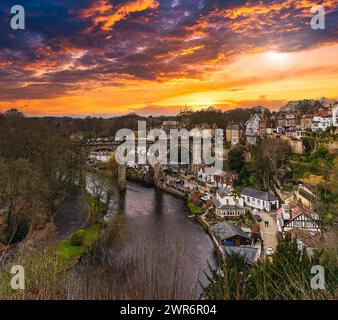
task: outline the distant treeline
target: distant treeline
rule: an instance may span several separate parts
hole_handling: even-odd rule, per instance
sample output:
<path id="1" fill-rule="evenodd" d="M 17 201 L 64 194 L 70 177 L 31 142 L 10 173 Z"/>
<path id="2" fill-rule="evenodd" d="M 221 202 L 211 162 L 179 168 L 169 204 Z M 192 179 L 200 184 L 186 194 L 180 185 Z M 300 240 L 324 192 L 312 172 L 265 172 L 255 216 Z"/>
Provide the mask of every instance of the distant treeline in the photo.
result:
<path id="1" fill-rule="evenodd" d="M 26 123 L 35 126 L 45 126 L 65 137 L 69 137 L 71 133 L 80 132 L 87 138 L 103 136 L 113 136 L 119 129 L 126 128 L 137 131 L 138 125 L 138 121 L 147 121 L 147 128 L 159 128 L 164 121 L 181 121 L 189 130 L 196 125 L 205 123 L 211 125 L 216 124 L 218 128 L 225 129 L 229 123 L 245 123 L 253 113 L 262 113 L 271 114 L 267 108 L 260 107 L 255 108 L 235 109 L 226 111 L 222 111 L 212 108 L 205 109 L 175 116 L 141 116 L 134 113 L 122 116 L 110 118 L 89 117 L 83 118 L 59 117 L 34 117 L 26 118 Z M 15 109 L 8 111 L 9 112 L 22 114 Z M 0 118 L 6 116 L 0 114 Z"/>
<path id="2" fill-rule="evenodd" d="M 215 124 L 219 128 L 224 129 L 231 123 L 236 123 L 244 125 L 246 121 L 250 118 L 250 115 L 255 113 L 266 114 L 266 115 L 270 114 L 270 110 L 266 108 L 262 107 L 248 108 L 242 108 L 223 111 L 211 107 L 211 108 L 204 109 L 194 112 L 183 115 L 179 117 L 182 122 L 186 123 L 189 128 L 191 128 L 197 125 L 205 123 L 211 125 Z"/>

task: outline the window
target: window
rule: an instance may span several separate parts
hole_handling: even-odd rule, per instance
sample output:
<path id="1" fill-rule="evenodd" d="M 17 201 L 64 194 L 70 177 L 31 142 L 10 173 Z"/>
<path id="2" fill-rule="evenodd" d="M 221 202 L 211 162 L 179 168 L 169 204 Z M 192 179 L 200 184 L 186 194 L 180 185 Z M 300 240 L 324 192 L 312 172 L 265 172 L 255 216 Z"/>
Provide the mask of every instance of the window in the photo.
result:
<path id="1" fill-rule="evenodd" d="M 295 221 L 295 227 L 302 227 L 303 226 L 302 221 Z"/>

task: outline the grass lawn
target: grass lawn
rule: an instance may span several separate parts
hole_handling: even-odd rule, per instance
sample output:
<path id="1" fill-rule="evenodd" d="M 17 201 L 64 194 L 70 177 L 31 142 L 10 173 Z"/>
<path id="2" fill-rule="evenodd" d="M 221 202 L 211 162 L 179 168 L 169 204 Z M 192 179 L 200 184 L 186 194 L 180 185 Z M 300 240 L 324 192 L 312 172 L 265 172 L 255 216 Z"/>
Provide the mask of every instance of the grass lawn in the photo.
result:
<path id="1" fill-rule="evenodd" d="M 93 210 L 97 212 L 100 218 L 103 218 L 106 209 L 104 204 L 100 201 L 99 201 L 92 195 L 88 193 L 87 193 L 86 197 L 86 201 L 87 201 L 89 207 Z"/>
<path id="2" fill-rule="evenodd" d="M 195 203 L 189 202 L 188 203 L 188 207 L 191 213 L 192 214 L 196 215 L 200 215 L 203 214 L 203 209 L 197 205 L 193 204 Z"/>
<path id="3" fill-rule="evenodd" d="M 99 238 L 99 227 L 98 225 L 94 225 L 89 228 L 85 229 L 84 228 L 84 233 L 83 244 L 80 246 L 72 246 L 71 243 L 70 237 L 62 241 L 59 245 L 57 249 L 58 255 L 59 253 L 60 259 L 64 262 L 68 262 L 77 257 L 79 257 L 86 253 Z"/>

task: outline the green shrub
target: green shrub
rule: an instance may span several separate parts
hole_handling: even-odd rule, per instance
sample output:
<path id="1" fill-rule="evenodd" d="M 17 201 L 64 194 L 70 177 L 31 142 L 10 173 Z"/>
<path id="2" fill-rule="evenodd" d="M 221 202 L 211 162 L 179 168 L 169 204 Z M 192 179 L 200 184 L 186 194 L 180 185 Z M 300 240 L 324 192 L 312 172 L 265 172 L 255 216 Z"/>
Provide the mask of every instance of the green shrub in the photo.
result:
<path id="1" fill-rule="evenodd" d="M 68 262 L 75 258 L 84 255 L 88 251 L 92 249 L 95 243 L 99 240 L 100 234 L 100 228 L 98 224 L 96 224 L 86 229 L 78 231 L 70 237 L 62 241 L 59 245 L 57 251 L 63 262 Z M 76 238 L 75 234 L 79 234 L 82 239 L 82 245 L 76 245 L 78 246 L 72 244 L 72 238 Z"/>
<path id="2" fill-rule="evenodd" d="M 83 244 L 85 233 L 85 231 L 84 230 L 80 230 L 76 232 L 71 236 L 71 242 L 70 240 L 71 246 L 82 246 Z"/>
<path id="3" fill-rule="evenodd" d="M 228 169 L 230 170 L 234 170 L 238 173 L 240 172 L 244 165 L 244 152 L 242 148 L 233 148 L 235 149 L 231 149 L 228 154 Z"/>

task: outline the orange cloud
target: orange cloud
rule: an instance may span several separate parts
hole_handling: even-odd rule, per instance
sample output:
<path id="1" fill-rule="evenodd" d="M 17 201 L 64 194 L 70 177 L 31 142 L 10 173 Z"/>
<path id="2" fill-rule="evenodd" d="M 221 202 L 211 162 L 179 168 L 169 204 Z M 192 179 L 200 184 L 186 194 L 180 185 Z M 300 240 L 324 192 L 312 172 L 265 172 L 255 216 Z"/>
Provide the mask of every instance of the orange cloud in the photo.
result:
<path id="1" fill-rule="evenodd" d="M 217 57 L 217 58 L 207 61 L 206 64 L 212 65 L 216 65 L 217 64 L 221 61 L 225 59 L 225 55 L 223 53 L 219 53 Z"/>
<path id="2" fill-rule="evenodd" d="M 114 7 L 105 0 L 102 0 L 92 6 L 91 8 L 87 9 L 82 12 L 82 17 L 88 18 L 94 15 L 95 16 L 94 20 L 95 26 L 103 22 L 102 29 L 105 30 L 109 30 L 118 22 L 124 19 L 132 13 L 144 11 L 148 9 L 156 9 L 160 4 L 155 0 L 143 0 L 129 1 L 128 3 L 120 5 Z"/>
<path id="3" fill-rule="evenodd" d="M 201 45 L 193 47 L 186 49 L 182 50 L 180 53 L 181 56 L 191 55 L 192 54 L 199 50 L 204 49 L 205 46 L 204 45 Z"/>
<path id="4" fill-rule="evenodd" d="M 113 7 L 111 4 L 107 3 L 107 0 L 96 0 L 94 4 L 90 7 L 82 10 L 81 15 L 84 18 L 88 18 L 99 13 L 100 14 L 104 14 L 110 11 Z"/>
<path id="5" fill-rule="evenodd" d="M 295 25 L 294 21 L 283 25 L 282 29 L 278 22 L 281 20 L 286 21 L 290 17 L 290 13 L 280 14 L 285 9 L 296 9 L 299 11 L 293 14 L 299 18 L 312 17 L 313 15 L 310 10 L 314 6 L 320 5 L 324 7 L 327 14 L 335 11 L 338 6 L 338 2 L 335 0 L 324 0 L 319 3 L 316 1 L 302 0 L 298 1 L 290 0 L 285 1 L 273 2 L 267 3 L 263 1 L 248 2 L 244 5 L 229 9 L 217 9 L 209 13 L 209 15 L 201 17 L 197 23 L 191 27 L 187 27 L 187 30 L 202 33 L 218 27 L 219 23 L 217 18 L 225 18 L 230 20 L 226 24 L 229 28 L 237 33 L 246 34 L 252 34 L 253 37 L 258 34 L 262 35 L 267 34 L 273 34 L 277 32 L 288 32 L 300 30 L 303 26 L 303 22 L 299 21 L 300 25 Z"/>

